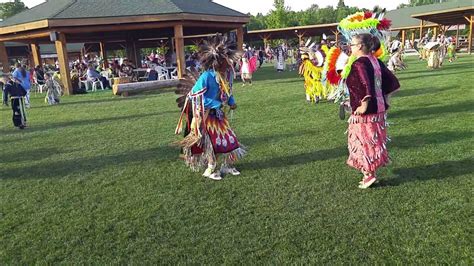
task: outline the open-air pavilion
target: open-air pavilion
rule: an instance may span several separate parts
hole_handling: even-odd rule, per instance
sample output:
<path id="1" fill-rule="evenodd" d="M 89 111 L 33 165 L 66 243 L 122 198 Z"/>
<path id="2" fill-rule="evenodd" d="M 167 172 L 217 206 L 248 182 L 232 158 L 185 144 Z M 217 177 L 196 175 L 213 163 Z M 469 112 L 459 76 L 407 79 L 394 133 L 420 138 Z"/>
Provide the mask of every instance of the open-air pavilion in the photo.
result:
<path id="1" fill-rule="evenodd" d="M 435 35 L 439 33 L 445 33 L 450 28 L 456 27 L 458 37 L 459 35 L 459 30 L 461 25 L 469 24 L 461 15 L 459 19 L 449 21 L 441 19 L 442 20 L 433 20 L 425 19 L 419 20 L 418 14 L 442 13 L 451 10 L 468 10 L 473 8 L 473 4 L 472 0 L 454 0 L 446 2 L 412 7 L 407 7 L 389 11 L 387 12 L 386 17 L 392 21 L 392 31 L 397 31 L 401 33 L 400 38 L 404 46 L 406 40 L 410 38 L 412 43 L 415 43 L 415 37 L 422 38 L 429 29 Z M 411 33 L 411 37 L 407 35 Z"/>
<path id="2" fill-rule="evenodd" d="M 95 43 L 99 45 L 101 57 L 106 58 L 108 47 L 120 44 L 126 48 L 128 58 L 135 62 L 140 62 L 139 48 L 156 47 L 157 41 L 165 39 L 173 47 L 177 59 L 178 77 L 182 76 L 185 66 L 185 60 L 184 41 L 186 36 L 229 32 L 236 31 L 237 44 L 240 48 L 243 43 L 244 25 L 249 22 L 249 16 L 207 0 L 137 0 L 133 1 L 125 0 L 50 0 L 44 3 L 5 20 L 0 25 L 0 60 L 6 73 L 9 69 L 8 56 L 4 43 L 10 41 L 26 43 L 30 46 L 35 66 L 41 64 L 41 52 L 38 47 L 44 43 L 54 43 L 59 61 L 61 78 L 67 94 L 73 93 L 69 70 L 67 43 Z"/>
<path id="3" fill-rule="evenodd" d="M 420 31 L 422 31 L 424 23 L 427 21 L 440 25 L 444 28 L 450 26 L 464 24 L 468 24 L 469 33 L 468 36 L 468 46 L 467 50 L 471 55 L 472 49 L 472 43 L 473 35 L 472 35 L 474 19 L 474 5 L 470 5 L 472 6 L 436 11 L 431 12 L 416 14 L 412 15 L 412 17 L 421 20 Z M 459 29 L 457 35 L 457 41 L 459 38 Z"/>

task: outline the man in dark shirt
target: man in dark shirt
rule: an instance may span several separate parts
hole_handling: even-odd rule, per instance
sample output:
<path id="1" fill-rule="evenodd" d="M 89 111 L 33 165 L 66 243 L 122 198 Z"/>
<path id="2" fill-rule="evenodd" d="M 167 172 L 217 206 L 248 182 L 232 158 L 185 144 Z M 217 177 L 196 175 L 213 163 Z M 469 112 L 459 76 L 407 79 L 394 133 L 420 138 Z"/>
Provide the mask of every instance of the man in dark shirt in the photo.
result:
<path id="1" fill-rule="evenodd" d="M 13 113 L 13 117 L 12 118 L 14 126 L 20 129 L 24 129 L 26 126 L 26 120 L 25 100 L 25 96 L 27 92 L 17 83 L 12 80 L 8 75 L 3 77 L 4 88 L 3 95 L 3 103 L 8 106 L 8 96 L 11 100 L 11 105 Z"/>

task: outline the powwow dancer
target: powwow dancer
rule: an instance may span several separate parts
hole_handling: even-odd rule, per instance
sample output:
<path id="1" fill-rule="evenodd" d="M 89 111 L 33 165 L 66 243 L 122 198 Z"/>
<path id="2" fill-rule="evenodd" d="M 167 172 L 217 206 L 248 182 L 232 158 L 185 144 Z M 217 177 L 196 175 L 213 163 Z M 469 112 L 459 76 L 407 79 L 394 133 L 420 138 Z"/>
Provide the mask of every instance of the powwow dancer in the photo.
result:
<path id="1" fill-rule="evenodd" d="M 46 73 L 44 76 L 45 78 L 45 85 L 46 91 L 45 102 L 51 105 L 55 104 L 59 104 L 60 100 L 61 92 L 62 91 L 60 86 L 56 81 L 52 79 L 50 75 Z"/>
<path id="2" fill-rule="evenodd" d="M 435 69 L 440 68 L 441 64 L 440 57 L 440 51 L 441 47 L 439 42 L 429 42 L 425 47 L 425 48 L 428 52 L 428 54 L 427 67 L 430 69 Z"/>
<path id="3" fill-rule="evenodd" d="M 387 149 L 387 133 L 386 112 L 388 108 L 388 96 L 399 89 L 400 85 L 396 78 L 377 57 L 381 58 L 386 51 L 383 41 L 385 40 L 384 34 L 390 27 L 390 21 L 382 19 L 383 15 L 378 17 L 370 12 L 364 13 L 360 12 L 350 16 L 340 22 L 339 29 L 346 39 L 351 41 L 351 56 L 345 68 L 347 74 L 343 74 L 343 78 L 348 89 L 352 113 L 349 119 L 348 134 L 348 141 L 349 157 L 346 164 L 364 173 L 358 188 L 369 188 L 377 179 L 376 173 L 379 168 L 388 164 L 390 160 Z"/>
<path id="4" fill-rule="evenodd" d="M 286 67 L 285 60 L 286 56 L 286 52 L 282 44 L 276 50 L 276 68 L 278 72 L 282 72 L 285 71 Z"/>
<path id="5" fill-rule="evenodd" d="M 27 119 L 26 112 L 25 96 L 27 95 L 27 91 L 23 89 L 23 87 L 16 82 L 13 81 L 10 76 L 3 76 L 4 88 L 4 103 L 2 104 L 8 105 L 8 97 L 10 97 L 11 102 L 11 106 L 13 113 L 12 119 L 14 126 L 20 129 L 24 129 L 27 125 L 26 124 Z"/>
<path id="6" fill-rule="evenodd" d="M 324 56 L 323 51 L 319 50 L 315 52 L 312 49 L 315 44 L 314 43 L 309 46 L 307 46 L 311 40 L 309 40 L 304 47 L 300 48 L 302 62 L 299 69 L 299 74 L 303 76 L 305 81 L 304 85 L 306 93 L 306 101 L 309 102 L 319 103 L 320 99 L 327 96 L 327 92 L 321 81 L 324 61 Z"/>
<path id="7" fill-rule="evenodd" d="M 245 49 L 245 51 L 242 57 L 241 62 L 241 78 L 243 83 L 242 86 L 245 86 L 247 82 L 250 85 L 252 85 L 252 80 L 253 72 L 255 72 L 256 68 L 257 59 L 256 58 L 250 49 Z"/>
<path id="8" fill-rule="evenodd" d="M 229 124 L 226 113 L 228 109 L 233 110 L 237 108 L 232 92 L 232 84 L 234 72 L 232 65 L 238 59 L 235 50 L 231 49 L 226 37 L 217 35 L 202 43 L 199 54 L 204 71 L 192 86 L 193 81 L 186 78 L 177 89 L 184 93 L 188 91 L 187 95 L 179 98 L 177 103 L 184 102 L 181 116 L 176 129 L 175 133 L 180 134 L 182 130 L 183 119 L 187 119 L 186 124 L 190 127 L 190 132 L 184 139 L 178 143 L 183 149 L 186 164 L 196 171 L 207 166 L 203 176 L 216 180 L 222 180 L 221 174 L 240 175 L 239 171 L 233 166 L 234 162 L 243 157 L 245 151 L 238 141 L 236 136 Z M 217 168 L 219 154 L 224 158 L 219 172 Z M 190 122 L 187 117 L 192 110 L 192 118 Z"/>
<path id="9" fill-rule="evenodd" d="M 455 42 L 454 40 L 450 40 L 450 42 L 447 48 L 448 60 L 450 63 L 456 60 L 456 47 Z"/>
<path id="10" fill-rule="evenodd" d="M 388 69 L 394 73 L 398 70 L 401 70 L 406 69 L 406 65 L 403 61 L 403 56 L 402 58 L 403 50 L 402 45 L 400 41 L 396 40 L 392 42 L 390 49 L 390 51 L 391 55 L 387 65 Z"/>

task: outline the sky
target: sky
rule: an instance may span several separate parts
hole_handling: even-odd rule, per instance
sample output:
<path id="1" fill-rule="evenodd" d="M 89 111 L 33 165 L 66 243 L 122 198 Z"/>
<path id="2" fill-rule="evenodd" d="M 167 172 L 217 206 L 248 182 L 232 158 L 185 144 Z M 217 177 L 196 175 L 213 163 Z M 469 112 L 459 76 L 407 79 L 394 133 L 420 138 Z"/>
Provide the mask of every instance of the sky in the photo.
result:
<path id="1" fill-rule="evenodd" d="M 250 13 L 254 15 L 261 13 L 265 14 L 272 9 L 273 0 L 213 0 L 215 2 L 244 13 Z M 395 9 L 400 3 L 408 3 L 410 0 L 386 0 L 382 1 L 366 0 L 345 0 L 345 4 L 349 6 L 354 6 L 371 9 L 377 4 L 382 7 L 389 9 L 387 10 Z M 338 0 L 286 0 L 285 2 L 292 10 L 297 11 L 305 9 L 316 3 L 318 6 L 323 7 L 330 5 L 337 5 Z M 28 7 L 32 7 L 41 3 L 45 0 L 22 0 Z M 9 0 L 0 0 L 0 2 L 6 2 Z"/>

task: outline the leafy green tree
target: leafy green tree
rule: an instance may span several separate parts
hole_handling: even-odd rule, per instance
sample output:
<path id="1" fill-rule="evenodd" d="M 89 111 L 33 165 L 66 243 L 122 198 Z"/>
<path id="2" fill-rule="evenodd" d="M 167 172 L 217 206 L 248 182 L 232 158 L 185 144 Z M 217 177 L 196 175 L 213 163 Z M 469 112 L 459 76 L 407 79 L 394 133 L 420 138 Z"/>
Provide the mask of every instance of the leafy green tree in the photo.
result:
<path id="1" fill-rule="evenodd" d="M 0 18 L 3 20 L 7 18 L 11 17 L 23 11 L 28 9 L 24 3 L 20 0 L 15 0 L 7 2 L 3 3 L 0 3 Z"/>
<path id="2" fill-rule="evenodd" d="M 285 1 L 283 0 L 274 0 L 274 10 L 270 11 L 270 12 L 267 16 L 265 23 L 268 29 L 269 28 L 279 28 L 288 27 L 290 21 L 289 17 L 289 13 L 290 9 L 289 8 L 285 6 Z"/>
<path id="3" fill-rule="evenodd" d="M 259 13 L 256 16 L 250 15 L 250 21 L 247 25 L 248 30 L 257 30 L 264 29 L 266 28 L 266 24 L 265 21 L 266 17 L 263 14 Z"/>
<path id="4" fill-rule="evenodd" d="M 450 0 L 409 0 L 411 1 L 407 4 L 402 4 L 397 7 L 398 9 L 406 7 L 420 6 L 425 5 L 440 3 L 447 2 Z"/>

